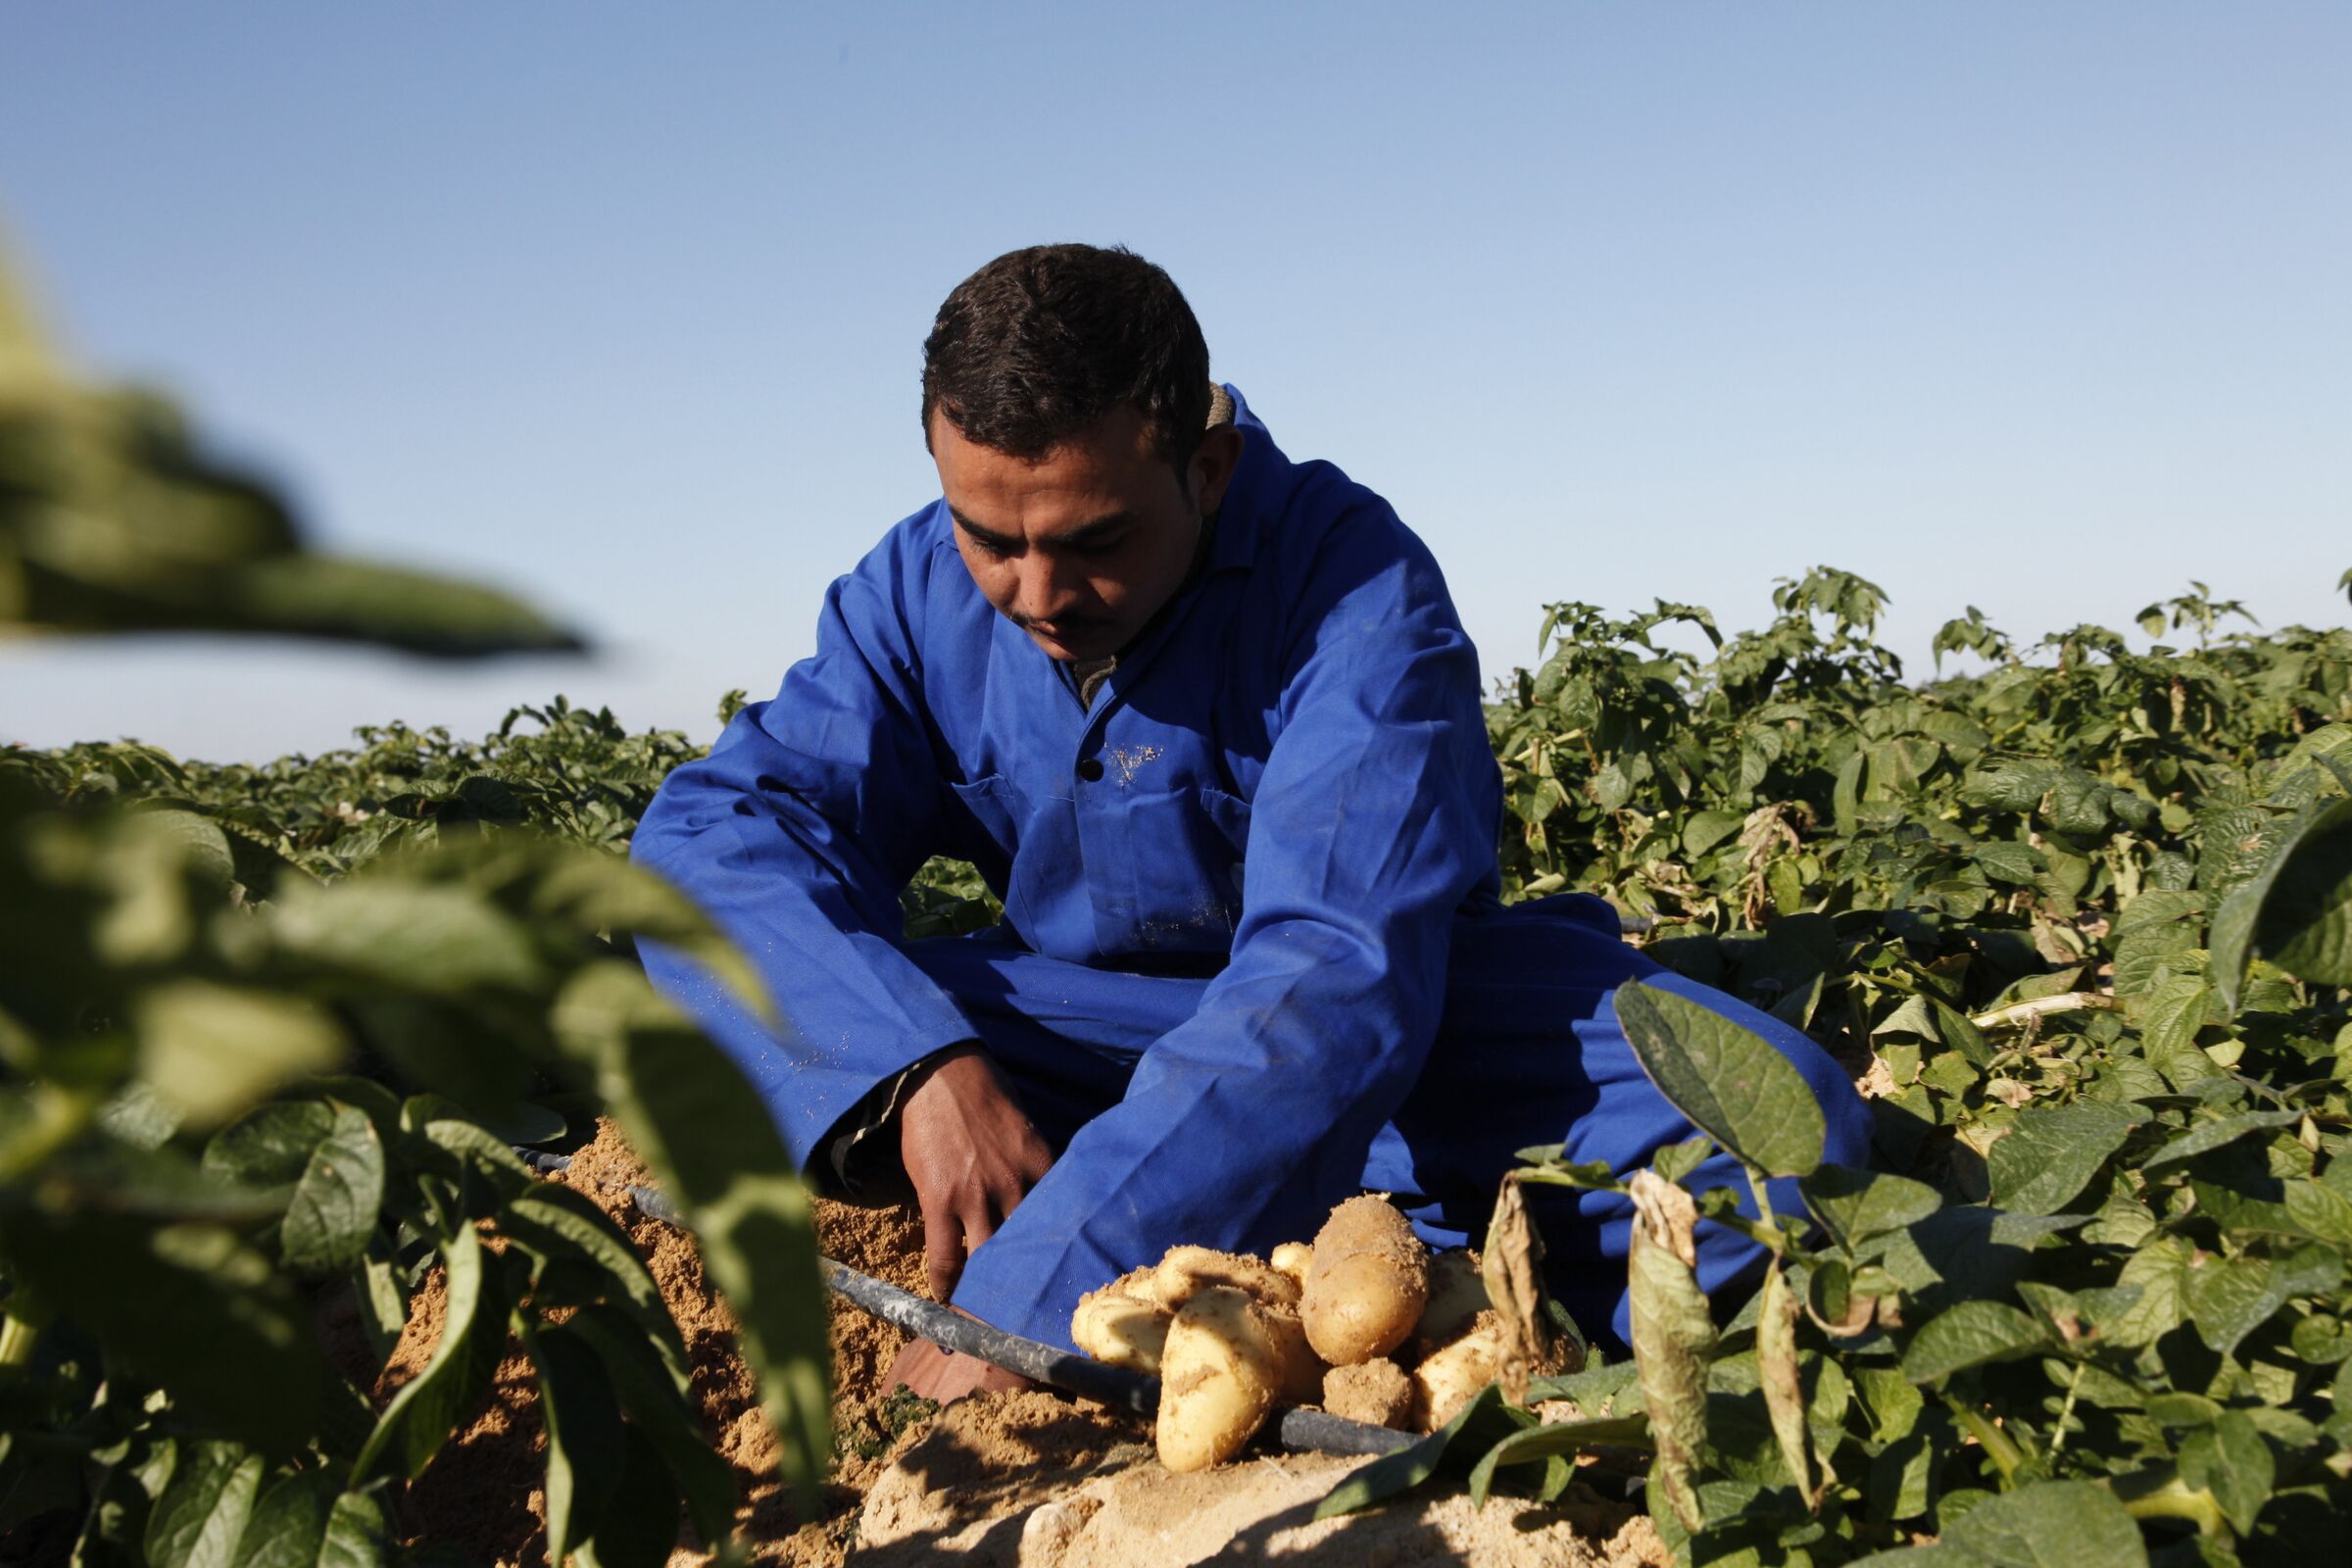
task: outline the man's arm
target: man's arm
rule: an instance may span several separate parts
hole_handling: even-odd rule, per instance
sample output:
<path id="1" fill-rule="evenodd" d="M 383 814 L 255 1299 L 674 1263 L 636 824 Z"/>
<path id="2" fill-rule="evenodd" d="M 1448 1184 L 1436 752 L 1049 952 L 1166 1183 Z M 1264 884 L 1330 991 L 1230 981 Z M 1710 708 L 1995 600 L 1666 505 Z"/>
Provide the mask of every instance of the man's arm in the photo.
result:
<path id="1" fill-rule="evenodd" d="M 972 1260 L 954 1298 L 959 1306 L 1001 1327 L 1065 1346 L 1075 1298 L 1178 1242 L 1256 1249 L 1308 1234 L 1332 1202 L 1355 1189 L 1370 1141 L 1419 1077 L 1442 1008 L 1452 922 L 1463 901 L 1493 873 L 1498 801 L 1471 646 L 1457 624 L 1433 561 L 1381 505 L 1368 501 L 1334 529 L 1302 590 L 1294 646 L 1283 652 L 1281 728 L 1253 796 L 1242 918 L 1231 959 L 1193 1018 L 1150 1047 L 1121 1103 L 1085 1126 L 1014 1216 Z"/>
<path id="2" fill-rule="evenodd" d="M 918 685 L 919 656 L 911 626 L 931 557 L 904 525 L 827 593 L 814 656 L 792 668 L 774 702 L 745 708 L 707 759 L 679 768 L 666 780 L 636 833 L 632 855 L 676 882 L 718 922 L 757 967 L 788 1022 L 773 1031 L 743 1010 L 709 974 L 664 949 L 647 948 L 647 969 L 740 1063 L 774 1110 L 798 1160 L 815 1162 L 832 1130 L 878 1087 L 922 1062 L 903 1090 L 897 1132 L 925 1207 L 939 1288 L 951 1284 L 965 1248 L 985 1238 L 1050 1160 L 985 1061 L 971 1065 L 973 1030 L 954 1002 L 899 950 L 899 888 L 946 839 L 938 765 Z"/>

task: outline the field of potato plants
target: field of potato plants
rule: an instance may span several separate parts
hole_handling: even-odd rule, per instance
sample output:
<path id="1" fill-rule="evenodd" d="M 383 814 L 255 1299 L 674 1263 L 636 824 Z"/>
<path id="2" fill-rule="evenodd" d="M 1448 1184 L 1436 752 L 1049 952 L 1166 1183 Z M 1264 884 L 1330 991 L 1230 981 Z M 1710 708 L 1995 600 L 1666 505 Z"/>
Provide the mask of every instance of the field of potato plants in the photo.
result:
<path id="1" fill-rule="evenodd" d="M 1792 1072 L 1752 1037 L 1653 991 L 1628 991 L 1621 1011 L 1646 1066 L 1703 1133 L 1628 1179 L 1531 1149 L 1518 1181 L 1624 1189 L 1637 1206 L 1635 1357 L 1479 1396 L 1441 1432 L 1356 1471 L 1323 1504 L 1334 1515 L 1442 1484 L 1555 1499 L 1579 1488 L 1589 1452 L 1647 1455 L 1647 1506 L 1665 1547 L 1689 1563 L 2246 1564 L 2341 1560 L 2352 1514 L 2352 630 L 2265 629 L 2200 585 L 2136 616 L 2153 649 L 2088 624 L 2023 646 L 1969 610 L 1936 640 L 1977 673 L 1923 680 L 1873 640 L 1884 596 L 1859 576 L 1820 568 L 1779 586 L 1771 624 L 1728 637 L 1690 605 L 1619 618 L 1581 603 L 1548 607 L 1544 663 L 1499 691 L 1488 713 L 1512 810 L 1502 858 L 1514 897 L 1580 888 L 1614 901 L 1657 958 L 1807 1029 L 1849 1064 L 1877 1118 L 1873 1169 L 1823 1164 L 1819 1118 Z M 731 960 L 694 909 L 616 855 L 663 773 L 695 748 L 558 699 L 478 741 L 383 723 L 330 756 L 216 766 L 120 741 L 0 757 L 0 1560 L 178 1568 L 462 1561 L 415 1529 L 404 1498 L 518 1346 L 539 1390 L 546 1557 L 630 1568 L 729 1538 L 737 1484 L 697 1415 L 679 1330 L 626 1234 L 526 1158 L 615 1120 L 677 1212 L 733 1314 L 789 1494 L 810 1508 L 828 1465 L 827 1333 L 808 1202 L 774 1131 L 731 1064 L 651 993 L 629 954 L 639 934 Z M 342 637 L 461 657 L 571 642 L 523 607 L 478 589 L 312 556 L 268 489 L 210 465 L 161 402 L 79 386 L 48 363 L 0 288 L 0 625 L 50 633 L 173 628 Z M 1774 1258 L 1752 1300 L 1704 1302 L 1690 1282 L 1690 1229 L 1703 1218 L 1747 1226 Z M 1799 1177 L 1808 1212 L 1740 1219 L 1726 1194 L 1678 1185 L 1718 1145 L 1762 1177 Z M 969 868 L 935 863 L 906 895 L 910 934 L 972 929 L 994 909 Z M 427 1361 L 387 1398 L 370 1393 L 429 1279 L 442 1319 Z"/>

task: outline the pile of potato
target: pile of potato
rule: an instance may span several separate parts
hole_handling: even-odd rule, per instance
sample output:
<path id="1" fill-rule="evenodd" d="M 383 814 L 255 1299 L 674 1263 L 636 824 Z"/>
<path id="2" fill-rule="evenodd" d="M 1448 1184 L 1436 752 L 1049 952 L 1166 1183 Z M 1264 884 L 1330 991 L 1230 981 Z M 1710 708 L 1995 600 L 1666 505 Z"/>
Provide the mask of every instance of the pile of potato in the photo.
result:
<path id="1" fill-rule="evenodd" d="M 1385 1196 L 1367 1195 L 1339 1203 L 1311 1245 L 1292 1242 L 1276 1249 L 1270 1261 L 1187 1246 L 1173 1247 L 1158 1264 L 1136 1270 L 1080 1299 L 1072 1324 L 1073 1342 L 1098 1360 L 1159 1376 L 1162 1387 L 1155 1433 L 1159 1458 L 1171 1471 L 1194 1471 L 1223 1462 L 1248 1443 L 1276 1403 L 1319 1405 L 1337 1416 L 1407 1430 L 1433 1431 L 1496 1375 L 1501 1336 L 1473 1253 L 1453 1250 L 1432 1256 Z"/>

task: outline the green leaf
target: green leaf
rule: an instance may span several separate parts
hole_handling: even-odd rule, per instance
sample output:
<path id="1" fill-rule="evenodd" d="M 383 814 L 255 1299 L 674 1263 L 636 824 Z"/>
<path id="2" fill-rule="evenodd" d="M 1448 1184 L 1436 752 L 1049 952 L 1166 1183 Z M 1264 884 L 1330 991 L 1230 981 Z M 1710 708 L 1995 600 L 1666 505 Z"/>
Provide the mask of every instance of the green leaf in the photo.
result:
<path id="1" fill-rule="evenodd" d="M 340 1104 L 333 1106 L 330 1133 L 313 1148 L 279 1231 L 284 1257 L 290 1267 L 310 1273 L 329 1273 L 354 1266 L 363 1258 L 375 1229 L 385 1191 L 385 1155 L 373 1122 L 363 1110 Z"/>
<path id="2" fill-rule="evenodd" d="M 314 1470 L 277 1478 L 264 1490 L 231 1559 L 241 1568 L 317 1568 L 321 1560 L 330 1515 L 340 1493 L 335 1477 L 325 1470 Z"/>
<path id="3" fill-rule="evenodd" d="M 805 1516 L 811 1516 L 829 1444 L 829 1333 L 808 1200 L 766 1106 L 724 1054 L 655 994 L 634 965 L 613 961 L 588 965 L 564 985 L 554 1013 L 557 1037 L 566 1052 L 590 1067 L 631 1145 L 653 1167 L 697 1238 L 706 1266 L 737 1317 L 743 1353 L 760 1379 L 763 1407 L 779 1440 L 778 1466 Z"/>
<path id="4" fill-rule="evenodd" d="M 554 1183 L 540 1183 L 509 1203 L 499 1216 L 500 1229 L 516 1244 L 543 1256 L 574 1256 L 593 1264 L 606 1288 L 606 1298 L 628 1314 L 668 1370 L 668 1376 L 681 1394 L 686 1391 L 688 1372 L 685 1348 L 656 1282 L 625 1234 L 585 1195 Z"/>
<path id="5" fill-rule="evenodd" d="M 315 1433 L 329 1373 L 316 1343 L 309 1304 L 256 1249 L 227 1227 L 190 1223 L 157 1225 L 130 1216 L 85 1211 L 59 1216 L 24 1209 L 0 1215 L 0 1246 L 14 1283 L 28 1288 L 140 1374 L 165 1388 L 204 1429 L 274 1452 L 289 1451 Z"/>
<path id="6" fill-rule="evenodd" d="M 619 1402 L 593 1348 L 571 1331 L 557 1325 L 527 1333 L 526 1341 L 538 1368 L 542 1414 L 547 1429 L 547 1555 L 550 1565 L 563 1564 L 573 1544 L 592 1537 L 620 1477 L 625 1450 Z"/>
<path id="7" fill-rule="evenodd" d="M 2137 1288 L 2139 1297 L 2104 1326 L 2108 1340 L 2130 1348 L 2151 1345 L 2184 1321 L 2183 1290 L 2191 1253 L 2186 1244 L 2172 1236 L 2157 1236 L 2144 1243 L 2126 1259 L 2118 1279 L 2119 1288 Z"/>
<path id="8" fill-rule="evenodd" d="M 1931 1382 L 1974 1366 L 2038 1354 L 2052 1346 L 2049 1328 L 2022 1310 L 1995 1300 L 1963 1300 L 1928 1320 L 1913 1335 L 1900 1362 L 1904 1377 L 1914 1383 Z"/>
<path id="9" fill-rule="evenodd" d="M 266 1468 L 264 1460 L 235 1444 L 216 1441 L 183 1444 L 170 1483 L 155 1503 L 149 1521 L 144 1549 L 151 1568 L 230 1568 L 252 1513 Z"/>
<path id="10" fill-rule="evenodd" d="M 2193 1258 L 2182 1274 L 2181 1300 L 2187 1313 L 2209 1346 L 2227 1355 L 2294 1297 L 2331 1288 L 2342 1274 L 2342 1260 L 2331 1250 L 2315 1243 L 2282 1259 L 2206 1254 Z"/>
<path id="11" fill-rule="evenodd" d="M 1985 874 L 1988 879 L 2008 885 L 2030 887 L 2046 867 L 2045 858 L 2031 846 L 2017 841 L 2003 840 L 1978 844 L 1970 853 L 1971 858 Z"/>
<path id="12" fill-rule="evenodd" d="M 2212 974 L 2227 1006 L 2234 1012 L 2250 959 L 2260 954 L 2303 979 L 2325 984 L 2352 985 L 2352 799 L 2313 807 L 2279 837 L 2260 870 L 2230 893 L 2215 915 L 2209 943 Z"/>
<path id="13" fill-rule="evenodd" d="M 2272 1451 L 2246 1411 L 2226 1409 L 2212 1424 L 2192 1431 L 2180 1446 L 2178 1464 L 2182 1483 L 2210 1492 L 2235 1529 L 2243 1535 L 2252 1531 L 2256 1517 L 2272 1494 L 2278 1477 Z"/>
<path id="14" fill-rule="evenodd" d="M 1642 1066 L 1671 1103 L 1737 1156 L 1774 1176 L 1802 1176 L 1819 1166 L 1826 1131 L 1821 1107 L 1796 1068 L 1760 1035 L 1655 982 L 1622 986 L 1615 994 L 1618 1017 Z"/>
<path id="15" fill-rule="evenodd" d="M 2139 1009 L 2143 1015 L 2143 1049 L 2150 1057 L 2160 1059 L 2193 1047 L 2198 1033 L 2205 1024 L 2214 994 L 2204 978 L 2192 976 L 2176 976 L 2161 981 Z"/>
<path id="16" fill-rule="evenodd" d="M 1484 1506 L 1498 1468 L 1542 1462 L 1557 1455 L 1572 1454 L 1592 1446 L 1641 1446 L 1648 1437 L 1648 1421 L 1642 1414 L 1602 1419 L 1559 1422 L 1528 1427 L 1510 1434 L 1486 1451 L 1469 1474 L 1467 1485 L 1474 1504 Z"/>
<path id="17" fill-rule="evenodd" d="M 290 1079 L 330 1069 L 341 1061 L 346 1046 L 341 1032 L 324 1011 L 297 998 L 185 978 L 148 990 L 136 1004 L 141 1079 L 192 1130 L 222 1124 Z"/>
<path id="18" fill-rule="evenodd" d="M 588 1568 L 664 1568 L 679 1539 L 680 1496 L 662 1458 L 641 1431 L 632 1425 L 624 1430 L 624 1463 L 618 1480 L 592 1540 L 579 1545 L 577 1557 Z"/>
<path id="19" fill-rule="evenodd" d="M 661 1455 L 684 1499 L 697 1535 L 707 1543 L 725 1539 L 736 1505 L 737 1492 L 733 1469 L 710 1447 L 703 1431 L 698 1410 L 634 1317 L 615 1308 L 602 1305 L 580 1309 L 565 1325 L 598 1354 L 627 1416 L 632 1432 L 647 1440 Z"/>
<path id="20" fill-rule="evenodd" d="M 1799 1187 L 1808 1206 L 1838 1246 L 1850 1250 L 1868 1238 L 1906 1227 L 1936 1211 L 1942 1200 L 1933 1188 L 1908 1178 L 1835 1164 L 1826 1164 L 1801 1179 Z"/>
<path id="21" fill-rule="evenodd" d="M 2086 1100 L 2060 1106 L 2034 1106 L 2019 1113 L 2009 1132 L 1994 1143 L 1986 1161 L 1993 1199 L 2001 1208 L 2024 1214 L 2053 1214 L 2077 1197 L 2145 1116 L 2136 1109 Z"/>
<path id="22" fill-rule="evenodd" d="M 2291 1125 L 2301 1119 L 2301 1111 L 2241 1111 L 2193 1126 L 2168 1142 L 2142 1163 L 2141 1169 L 2147 1173 L 2209 1152 L 2252 1132 Z"/>
<path id="23" fill-rule="evenodd" d="M 1739 832 L 1744 820 L 1743 812 L 1723 810 L 1702 810 L 1692 814 L 1683 825 L 1681 840 L 1684 854 L 1694 859 Z"/>
<path id="24" fill-rule="evenodd" d="M 1314 1517 L 1319 1520 L 1342 1516 L 1386 1500 L 1414 1489 L 1436 1474 L 1451 1449 L 1474 1425 L 1492 1426 L 1504 1411 L 1500 1387 L 1492 1383 L 1471 1398 L 1446 1424 L 1413 1444 L 1353 1470 L 1317 1504 Z M 1512 1421 L 1509 1425 L 1516 1431 L 1520 1424 Z"/>
<path id="25" fill-rule="evenodd" d="M 473 889 L 377 876 L 325 886 L 293 888 L 274 907 L 270 927 L 277 945 L 291 956 L 343 976 L 414 995 L 455 997 L 480 990 L 538 991 L 547 979 L 527 931 Z"/>
<path id="26" fill-rule="evenodd" d="M 2090 1482 L 2053 1481 L 2034 1484 L 1990 1498 L 1973 1508 L 1945 1532 L 1943 1543 L 1985 1568 L 2146 1568 L 2147 1553 L 2137 1525 L 2111 1492 Z"/>
<path id="27" fill-rule="evenodd" d="M 442 1333 L 424 1369 L 398 1391 L 354 1461 L 351 1482 L 356 1487 L 388 1472 L 413 1478 L 420 1474 L 459 1422 L 484 1396 L 507 1341 L 507 1303 L 497 1276 L 486 1267 L 478 1239 L 471 1225 L 463 1225 L 439 1248 L 445 1275 L 446 1301 Z"/>
<path id="28" fill-rule="evenodd" d="M 262 1188 L 287 1187 L 299 1180 L 309 1162 L 313 1150 L 336 1128 L 335 1108 L 320 1101 L 301 1100 L 264 1104 L 212 1136 L 201 1160 L 204 1171 L 220 1179 Z"/>

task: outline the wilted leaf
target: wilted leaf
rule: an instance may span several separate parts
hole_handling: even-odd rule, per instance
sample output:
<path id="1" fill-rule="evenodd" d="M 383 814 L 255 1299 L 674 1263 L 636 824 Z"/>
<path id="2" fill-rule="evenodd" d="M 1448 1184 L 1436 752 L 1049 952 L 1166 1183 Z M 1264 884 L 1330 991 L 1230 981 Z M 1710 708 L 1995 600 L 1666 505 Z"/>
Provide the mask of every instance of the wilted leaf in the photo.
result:
<path id="1" fill-rule="evenodd" d="M 1634 1355 L 1656 1448 L 1658 1475 L 1678 1520 L 1692 1533 L 1705 1526 L 1697 1490 L 1698 1466 L 1707 1442 L 1706 1361 L 1716 1336 L 1708 1304 L 1694 1278 L 1696 1207 L 1687 1191 L 1641 1170 L 1631 1180 L 1635 1214 L 1629 1261 L 1630 1299 Z"/>
<path id="2" fill-rule="evenodd" d="M 1756 1328 L 1756 1354 L 1763 1397 L 1784 1463 L 1799 1493 L 1812 1504 L 1816 1501 L 1807 1442 L 1806 1412 L 1797 1344 L 1798 1303 L 1778 1257 L 1770 1261 L 1761 1294 Z"/>

